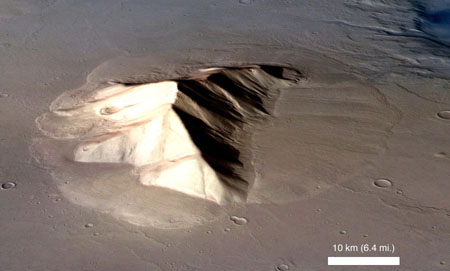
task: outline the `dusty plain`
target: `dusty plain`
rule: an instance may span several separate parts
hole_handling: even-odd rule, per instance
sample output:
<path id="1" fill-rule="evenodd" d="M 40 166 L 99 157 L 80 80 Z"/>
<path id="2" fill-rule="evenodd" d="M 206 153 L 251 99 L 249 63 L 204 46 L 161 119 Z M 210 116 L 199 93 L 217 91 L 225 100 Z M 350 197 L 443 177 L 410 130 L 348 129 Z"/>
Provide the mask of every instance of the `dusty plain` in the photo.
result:
<path id="1" fill-rule="evenodd" d="M 446 1 L 315 0 L 148 1 L 1 0 L 0 5 L 0 181 L 0 269 L 5 271 L 40 270 L 204 270 L 208 271 L 319 270 L 450 270 L 450 254 L 450 11 Z M 293 69 L 301 73 L 301 79 L 276 91 L 266 120 L 251 127 L 246 138 L 243 176 L 252 180 L 245 197 L 224 205 L 215 204 L 222 198 L 213 195 L 200 200 L 185 193 L 155 190 L 129 177 L 132 170 L 123 167 L 67 162 L 55 158 L 67 145 L 46 134 L 39 120 L 52 110 L 51 106 L 59 96 L 78 92 L 92 93 L 101 85 L 124 83 L 152 83 L 198 75 L 198 70 L 219 67 L 244 67 L 266 65 Z M 378 267 L 343 267 L 326 265 L 328 256 L 400 256 L 402 265 Z M 390 251 L 360 252 L 363 244 L 389 246 Z M 333 251 L 333 245 L 357 245 L 359 251 L 345 252 Z"/>

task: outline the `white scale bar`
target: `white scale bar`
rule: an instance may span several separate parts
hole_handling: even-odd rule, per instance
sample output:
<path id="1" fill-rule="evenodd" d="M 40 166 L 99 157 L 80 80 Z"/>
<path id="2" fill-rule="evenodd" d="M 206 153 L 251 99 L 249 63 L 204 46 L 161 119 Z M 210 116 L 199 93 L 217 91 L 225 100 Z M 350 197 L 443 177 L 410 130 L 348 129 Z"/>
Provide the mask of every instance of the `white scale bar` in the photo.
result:
<path id="1" fill-rule="evenodd" d="M 360 266 L 381 265 L 391 266 L 394 265 L 400 265 L 400 257 L 328 257 L 328 265 L 356 265 Z"/>

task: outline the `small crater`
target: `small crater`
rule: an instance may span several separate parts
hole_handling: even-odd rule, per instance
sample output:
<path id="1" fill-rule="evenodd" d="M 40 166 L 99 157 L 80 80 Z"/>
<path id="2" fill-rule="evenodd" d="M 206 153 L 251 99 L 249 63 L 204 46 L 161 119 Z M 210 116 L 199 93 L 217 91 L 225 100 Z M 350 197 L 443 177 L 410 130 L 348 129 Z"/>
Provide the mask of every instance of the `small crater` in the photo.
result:
<path id="1" fill-rule="evenodd" d="M 391 181 L 387 179 L 378 179 L 373 182 L 374 186 L 381 188 L 385 188 L 392 187 L 392 185 L 393 185 Z"/>
<path id="2" fill-rule="evenodd" d="M 0 93 L 0 98 L 5 98 L 9 96 L 9 95 L 4 93 Z"/>
<path id="3" fill-rule="evenodd" d="M 235 216 L 231 216 L 230 219 L 232 221 L 236 224 L 239 225 L 244 225 L 248 223 L 248 220 L 246 218 L 242 217 Z"/>
<path id="4" fill-rule="evenodd" d="M 94 225 L 91 223 L 87 223 L 87 225 L 86 223 L 84 227 L 87 228 L 92 228 Z"/>
<path id="5" fill-rule="evenodd" d="M 110 115 L 118 112 L 119 110 L 120 112 L 120 108 L 114 107 L 105 107 L 101 109 L 100 110 L 100 114 L 103 115 Z"/>
<path id="6" fill-rule="evenodd" d="M 437 113 L 437 117 L 444 120 L 450 120 L 450 110 L 443 110 L 445 111 L 441 111 Z"/>
<path id="7" fill-rule="evenodd" d="M 449 155 L 445 152 L 436 152 L 438 153 L 434 153 L 434 156 L 438 158 L 445 158 Z"/>
<path id="8" fill-rule="evenodd" d="M 339 233 L 343 235 L 347 234 L 347 231 L 343 230 L 342 229 Z"/>
<path id="9" fill-rule="evenodd" d="M 16 184 L 13 182 L 7 182 L 2 184 L 1 185 L 1 189 L 3 190 L 7 190 L 12 189 L 16 187 Z"/>
<path id="10" fill-rule="evenodd" d="M 281 264 L 277 266 L 277 270 L 280 271 L 285 271 L 289 270 L 289 266 L 285 264 Z"/>
<path id="11" fill-rule="evenodd" d="M 239 3 L 242 4 L 251 4 L 252 0 L 239 0 Z"/>

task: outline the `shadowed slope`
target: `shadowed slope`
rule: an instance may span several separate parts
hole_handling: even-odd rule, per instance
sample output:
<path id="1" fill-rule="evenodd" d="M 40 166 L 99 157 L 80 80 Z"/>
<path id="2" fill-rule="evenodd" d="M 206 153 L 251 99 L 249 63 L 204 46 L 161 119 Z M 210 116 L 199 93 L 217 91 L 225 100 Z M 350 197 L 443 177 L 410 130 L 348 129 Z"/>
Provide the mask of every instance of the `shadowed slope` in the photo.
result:
<path id="1" fill-rule="evenodd" d="M 302 76 L 295 71 L 279 67 L 259 66 L 249 66 L 240 68 L 215 68 L 203 70 L 194 77 L 144 84 L 120 83 L 98 90 L 93 96 L 64 107 L 52 106 L 52 111 L 44 115 L 37 120 L 39 127 L 50 137 L 60 140 L 68 140 L 74 149 L 67 151 L 66 156 L 71 161 L 81 163 L 110 163 L 131 165 L 138 176 L 139 182 L 147 186 L 156 186 L 171 189 L 188 195 L 213 201 L 219 204 L 245 201 L 248 193 L 254 181 L 254 170 L 252 166 L 251 135 L 256 124 L 263 120 L 271 111 L 278 89 L 293 86 Z M 291 75 L 289 79 L 283 77 L 286 73 Z"/>
<path id="2" fill-rule="evenodd" d="M 251 164 L 251 130 L 256 123 L 264 119 L 271 111 L 278 89 L 291 86 L 302 77 L 298 72 L 281 67 L 271 66 L 254 66 L 245 68 L 217 69 L 201 79 L 189 79 L 177 80 L 179 92 L 173 108 L 184 124 L 196 146 L 200 149 L 203 158 L 215 171 L 228 188 L 237 192 L 244 200 L 254 180 L 254 170 Z M 284 77 L 287 73 L 290 77 L 289 79 Z"/>

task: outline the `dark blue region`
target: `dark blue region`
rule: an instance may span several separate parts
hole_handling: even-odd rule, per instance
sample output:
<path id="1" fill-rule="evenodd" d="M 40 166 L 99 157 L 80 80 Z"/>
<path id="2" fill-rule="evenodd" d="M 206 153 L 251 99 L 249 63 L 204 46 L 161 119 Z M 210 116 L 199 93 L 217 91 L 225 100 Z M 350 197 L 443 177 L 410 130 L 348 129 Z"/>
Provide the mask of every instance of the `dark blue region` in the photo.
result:
<path id="1" fill-rule="evenodd" d="M 443 44 L 443 45 L 450 46 L 450 0 L 445 0 L 443 1 L 414 1 L 413 4 L 418 16 L 415 20 L 415 25 L 417 30 L 421 31 L 434 40 Z"/>

